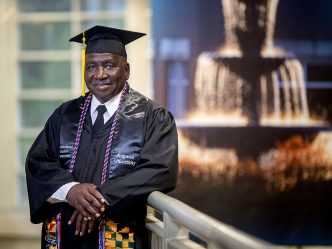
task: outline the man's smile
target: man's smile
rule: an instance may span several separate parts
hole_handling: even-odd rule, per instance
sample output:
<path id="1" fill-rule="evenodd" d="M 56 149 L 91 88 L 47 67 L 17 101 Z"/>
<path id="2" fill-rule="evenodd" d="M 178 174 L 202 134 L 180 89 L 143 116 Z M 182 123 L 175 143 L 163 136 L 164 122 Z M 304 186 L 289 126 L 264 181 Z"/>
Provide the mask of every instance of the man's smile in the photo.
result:
<path id="1" fill-rule="evenodd" d="M 96 83 L 95 88 L 101 91 L 108 89 L 110 86 L 111 88 L 111 84 L 97 84 Z"/>

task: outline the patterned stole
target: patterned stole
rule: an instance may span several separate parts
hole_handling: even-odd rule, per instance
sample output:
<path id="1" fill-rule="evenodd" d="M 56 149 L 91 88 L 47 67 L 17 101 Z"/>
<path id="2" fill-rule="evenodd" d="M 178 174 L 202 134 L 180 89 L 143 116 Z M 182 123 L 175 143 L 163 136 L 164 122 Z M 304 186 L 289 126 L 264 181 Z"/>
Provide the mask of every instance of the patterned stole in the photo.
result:
<path id="1" fill-rule="evenodd" d="M 134 234 L 132 230 L 129 227 L 123 226 L 119 223 L 116 223 L 111 220 L 107 220 L 106 222 L 105 229 L 105 249 L 116 249 L 120 248 L 127 249 L 133 249 L 135 245 L 134 238 Z"/>
<path id="2" fill-rule="evenodd" d="M 107 219 L 106 221 L 104 233 L 104 249 L 134 249 L 135 245 L 134 237 L 134 233 L 131 228 L 120 224 L 121 223 L 116 223 L 110 219 Z M 46 242 L 46 249 L 60 249 L 60 232 L 61 224 L 57 225 L 57 221 L 55 216 L 50 219 L 44 222 L 44 228 L 46 232 L 45 240 Z"/>

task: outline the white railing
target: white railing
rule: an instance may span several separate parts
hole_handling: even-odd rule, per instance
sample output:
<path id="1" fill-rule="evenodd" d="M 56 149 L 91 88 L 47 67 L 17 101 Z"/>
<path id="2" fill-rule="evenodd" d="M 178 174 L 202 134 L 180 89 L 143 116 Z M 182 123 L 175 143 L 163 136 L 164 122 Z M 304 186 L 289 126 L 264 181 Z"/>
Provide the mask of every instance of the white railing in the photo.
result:
<path id="1" fill-rule="evenodd" d="M 146 226 L 150 232 L 151 238 L 151 249 L 202 249 L 204 248 L 213 249 L 281 249 L 285 247 L 273 245 L 242 232 L 228 225 L 222 223 L 194 209 L 180 201 L 164 194 L 160 192 L 152 192 L 148 198 L 148 212 Z M 192 239 L 193 235 L 195 239 Z M 160 217 L 158 218 L 158 213 Z"/>

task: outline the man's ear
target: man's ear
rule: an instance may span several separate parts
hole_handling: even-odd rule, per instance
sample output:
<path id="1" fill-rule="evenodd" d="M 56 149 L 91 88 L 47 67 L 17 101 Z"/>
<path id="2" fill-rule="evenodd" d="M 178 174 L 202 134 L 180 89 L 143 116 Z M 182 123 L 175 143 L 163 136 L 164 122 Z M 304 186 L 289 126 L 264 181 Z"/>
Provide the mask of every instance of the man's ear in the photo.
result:
<path id="1" fill-rule="evenodd" d="M 126 80 L 128 80 L 130 75 L 130 64 L 127 62 L 125 66 L 125 70 Z"/>

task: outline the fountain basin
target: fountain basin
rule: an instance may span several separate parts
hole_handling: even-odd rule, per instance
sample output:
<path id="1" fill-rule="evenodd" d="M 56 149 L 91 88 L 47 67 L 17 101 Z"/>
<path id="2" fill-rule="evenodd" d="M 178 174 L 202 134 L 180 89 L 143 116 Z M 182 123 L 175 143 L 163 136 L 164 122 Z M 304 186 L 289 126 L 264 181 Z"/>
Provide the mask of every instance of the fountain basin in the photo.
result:
<path id="1" fill-rule="evenodd" d="M 184 120 L 183 121 L 179 120 L 177 126 L 180 132 L 188 139 L 192 142 L 202 147 L 235 149 L 239 158 L 256 158 L 264 151 L 266 151 L 276 146 L 278 142 L 281 142 L 290 138 L 296 135 L 299 135 L 307 141 L 312 141 L 320 131 L 332 131 L 332 127 L 327 125 L 307 126 L 229 126 L 219 125 L 213 121 L 209 123 L 205 122 L 203 126 L 200 122 L 192 122 Z"/>

